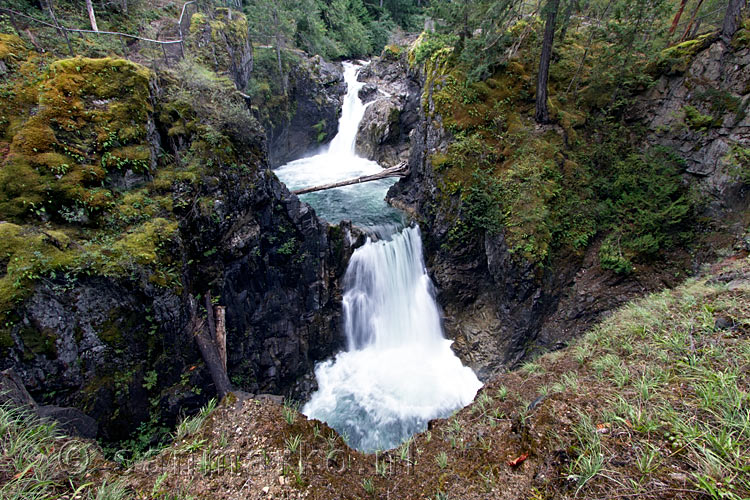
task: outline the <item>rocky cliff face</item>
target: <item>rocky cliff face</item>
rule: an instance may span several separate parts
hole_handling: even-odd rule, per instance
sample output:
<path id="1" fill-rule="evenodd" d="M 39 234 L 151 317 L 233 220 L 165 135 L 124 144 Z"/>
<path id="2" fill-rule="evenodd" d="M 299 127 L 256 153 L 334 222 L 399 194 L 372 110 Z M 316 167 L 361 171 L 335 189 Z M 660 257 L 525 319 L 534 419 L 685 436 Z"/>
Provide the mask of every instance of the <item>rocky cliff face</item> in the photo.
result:
<path id="1" fill-rule="evenodd" d="M 158 75 L 126 61 L 78 59 L 54 63 L 52 71 L 41 74 L 48 94 L 32 115 L 20 98 L 4 104 L 15 124 L 0 141 L 3 174 L 22 171 L 28 184 L 35 174 L 51 189 L 65 189 L 66 197 L 50 196 L 32 212 L 22 198 L 34 193 L 5 184 L 0 193 L 1 218 L 0 273 L 0 369 L 12 369 L 40 405 L 78 408 L 99 423 L 99 437 L 115 441 L 128 437 L 143 421 L 150 430 L 173 422 L 179 414 L 203 405 L 216 392 L 192 335 L 190 299 L 212 297 L 213 304 L 226 307 L 229 376 L 234 386 L 250 392 L 301 393 L 311 390 L 304 378 L 316 363 L 339 348 L 339 280 L 358 237 L 350 227 L 329 227 L 285 188 L 267 168 L 263 132 L 229 81 L 206 75 L 205 69 L 188 66 Z M 68 189 L 68 174 L 99 176 L 87 191 Z M 52 112 L 71 117 L 79 130 L 94 130 L 81 140 L 61 121 L 43 121 Z M 48 105 L 58 88 L 68 91 L 55 108 Z M 128 171 L 140 173 L 136 183 L 119 182 Z M 92 82 L 69 92 L 71 78 Z M 30 142 L 40 126 L 46 142 Z M 29 83 L 18 78 L 19 90 Z M 159 160 L 149 153 L 161 149 Z M 77 114 L 66 112 L 69 104 Z"/>
<path id="2" fill-rule="evenodd" d="M 509 249 L 504 232 L 474 234 L 458 246 L 450 244 L 450 234 L 456 222 L 450 210 L 459 200 L 445 195 L 445 181 L 440 178 L 431 158 L 441 156 L 453 140 L 435 106 L 433 94 L 441 84 L 439 79 L 427 77 L 419 67 L 408 68 L 408 77 L 422 84 L 422 104 L 418 109 L 420 117 L 411 135 L 410 175 L 395 185 L 389 193 L 389 201 L 415 215 L 422 225 L 427 263 L 439 291 L 438 299 L 444 309 L 446 333 L 455 340 L 456 352 L 485 379 L 538 351 L 558 348 L 593 324 L 602 314 L 643 293 L 675 284 L 692 265 L 689 253 L 676 249 L 667 264 L 653 265 L 644 264 L 637 275 L 623 276 L 601 268 L 598 257 L 601 237 L 597 238 L 582 252 L 555 252 L 543 267 L 529 262 Z M 740 207 L 739 218 L 746 217 L 746 184 L 735 174 L 746 166 L 735 152 L 746 145 L 746 49 L 727 51 L 717 43 L 697 55 L 686 74 L 669 74 L 662 77 L 656 87 L 638 99 L 631 118 L 650 126 L 647 142 L 674 147 L 683 155 L 688 165 L 688 182 L 697 183 L 705 197 L 710 215 Z M 700 130 L 685 124 L 685 106 L 693 103 L 699 114 L 714 111 L 712 126 Z M 707 91 L 721 103 L 734 103 L 730 108 L 721 109 L 704 100 Z M 743 220 L 734 223 L 742 233 Z"/>
<path id="3" fill-rule="evenodd" d="M 288 94 L 285 100 L 289 105 L 285 108 L 269 110 L 271 114 L 268 118 L 263 120 L 267 139 L 269 155 L 269 165 L 273 168 L 302 157 L 315 151 L 335 136 L 346 87 L 340 65 L 328 62 L 317 56 L 310 58 L 299 56 L 290 71 L 289 78 Z"/>
<path id="4" fill-rule="evenodd" d="M 419 118 L 419 105 L 420 87 L 419 82 L 408 75 L 405 58 L 400 56 L 400 49 L 386 49 L 381 57 L 376 58 L 359 72 L 358 79 L 367 83 L 360 92 L 361 99 L 368 105 L 358 131 L 356 146 L 356 151 L 360 156 L 373 160 L 386 167 L 393 166 L 407 159 L 410 151 L 410 135 Z"/>
<path id="5" fill-rule="evenodd" d="M 741 181 L 748 171 L 747 149 L 750 145 L 750 117 L 746 111 L 750 102 L 750 49 L 742 44 L 728 45 L 709 36 L 699 40 L 697 55 L 683 54 L 680 64 L 671 65 L 651 89 L 644 94 L 629 114 L 630 119 L 644 124 L 649 128 L 647 143 L 674 148 L 686 162 L 687 181 L 698 187 L 707 204 L 708 215 L 716 217 L 747 204 L 747 185 Z"/>

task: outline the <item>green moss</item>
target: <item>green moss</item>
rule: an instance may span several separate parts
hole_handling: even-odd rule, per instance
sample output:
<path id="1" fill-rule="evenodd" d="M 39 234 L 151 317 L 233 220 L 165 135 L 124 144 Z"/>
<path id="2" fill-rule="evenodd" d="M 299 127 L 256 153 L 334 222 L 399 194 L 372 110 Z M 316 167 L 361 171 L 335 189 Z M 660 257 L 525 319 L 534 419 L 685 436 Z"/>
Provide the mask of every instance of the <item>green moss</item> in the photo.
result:
<path id="1" fill-rule="evenodd" d="M 14 35 L 0 33 L 0 61 L 14 65 L 26 58 L 28 49 L 24 41 Z"/>
<path id="2" fill-rule="evenodd" d="M 0 331 L 0 353 L 4 354 L 15 345 L 14 338 L 13 340 L 12 334 L 9 328 L 2 328 Z"/>
<path id="3" fill-rule="evenodd" d="M 695 39 L 686 41 L 663 50 L 659 55 L 658 59 L 648 68 L 653 72 L 663 73 L 668 75 L 684 73 L 688 69 L 694 58 L 697 54 L 711 45 L 716 39 L 716 35 L 712 33 L 701 36 Z"/>
<path id="4" fill-rule="evenodd" d="M 108 168 L 130 168 L 137 171 L 146 170 L 152 161 L 146 133 L 149 114 L 153 110 L 150 100 L 149 82 L 151 77 L 149 70 L 126 60 L 109 58 L 97 59 L 75 58 L 53 62 L 41 84 L 38 99 L 39 111 L 25 121 L 13 137 L 7 162 L 0 172 L 0 216 L 17 221 L 38 216 L 41 209 L 51 216 L 62 220 L 73 207 L 81 207 L 89 219 L 97 217 L 111 207 L 113 194 L 100 186 Z"/>
<path id="5" fill-rule="evenodd" d="M 48 329 L 40 331 L 32 328 L 25 327 L 20 329 L 19 336 L 23 343 L 24 347 L 24 358 L 32 359 L 36 356 L 44 356 L 50 359 L 57 359 L 57 352 L 56 341 L 58 337 L 54 332 Z"/>
<path id="6" fill-rule="evenodd" d="M 694 106 L 686 105 L 683 109 L 685 116 L 685 123 L 690 129 L 698 131 L 706 131 L 713 127 L 717 126 L 716 120 L 713 116 L 701 114 Z"/>
<path id="7" fill-rule="evenodd" d="M 140 316 L 132 311 L 119 308 L 111 310 L 107 319 L 96 327 L 95 331 L 97 336 L 105 343 L 110 346 L 117 347 L 122 345 L 126 339 L 125 334 L 134 332 L 139 324 Z"/>
<path id="8" fill-rule="evenodd" d="M 396 45 L 387 45 L 383 50 L 381 54 L 382 58 L 393 61 L 398 60 L 404 49 L 400 46 Z"/>
<path id="9" fill-rule="evenodd" d="M 746 47 L 750 46 L 750 18 L 744 18 L 739 30 L 735 34 L 731 42 L 732 46 L 736 49 L 746 48 Z"/>
<path id="10" fill-rule="evenodd" d="M 6 273 L 0 280 L 0 320 L 2 313 L 7 314 L 15 305 L 30 294 L 33 282 L 42 274 L 59 271 L 72 264 L 72 254 L 66 247 L 68 239 L 58 233 L 54 234 L 50 233 L 45 234 L 36 228 L 24 227 L 8 223 L 0 223 L 0 259 L 7 259 L 8 263 Z"/>
<path id="11" fill-rule="evenodd" d="M 246 16 L 240 12 L 233 10 L 230 17 L 227 8 L 216 8 L 212 19 L 208 19 L 203 13 L 196 13 L 191 19 L 190 33 L 187 43 L 187 49 L 195 56 L 195 61 L 220 73 L 227 74 L 231 71 L 235 64 L 232 58 L 234 52 L 238 53 L 251 44 L 248 35 L 248 22 Z M 231 47 L 232 50 L 215 50 L 214 48 L 217 44 L 222 47 Z"/>

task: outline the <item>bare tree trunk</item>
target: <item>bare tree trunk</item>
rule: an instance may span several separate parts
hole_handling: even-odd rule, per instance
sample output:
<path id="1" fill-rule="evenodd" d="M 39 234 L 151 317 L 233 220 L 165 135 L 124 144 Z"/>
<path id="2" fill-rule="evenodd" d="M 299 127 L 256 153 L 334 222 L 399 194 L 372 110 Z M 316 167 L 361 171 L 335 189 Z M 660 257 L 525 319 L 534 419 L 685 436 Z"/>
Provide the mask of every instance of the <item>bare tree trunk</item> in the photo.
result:
<path id="1" fill-rule="evenodd" d="M 703 3 L 703 0 L 699 0 L 691 16 L 691 18 L 687 26 L 685 31 L 679 41 L 685 41 L 689 35 L 691 31 L 697 15 Z"/>
<path id="2" fill-rule="evenodd" d="M 43 53 L 44 49 L 40 46 L 30 29 L 27 28 L 26 31 L 25 31 L 31 43 L 34 47 L 37 52 L 39 53 Z"/>
<path id="3" fill-rule="evenodd" d="M 729 0 L 721 32 L 721 38 L 727 43 L 729 43 L 739 27 L 741 12 L 744 2 L 744 0 Z"/>
<path id="4" fill-rule="evenodd" d="M 535 118 L 538 123 L 550 123 L 550 118 L 547 102 L 548 98 L 548 91 L 549 69 L 554 40 L 555 24 L 560 0 L 548 0 L 547 7 L 547 13 L 539 70 L 536 93 L 536 109 Z"/>
<path id="5" fill-rule="evenodd" d="M 214 306 L 214 312 L 216 327 L 216 332 L 215 337 L 216 345 L 225 373 L 227 370 L 227 359 L 226 336 L 226 311 L 224 306 Z"/>
<path id="6" fill-rule="evenodd" d="M 275 27 L 275 41 L 277 60 L 278 69 L 281 81 L 283 93 L 285 97 L 287 94 L 287 80 L 285 75 L 283 71 L 283 67 L 281 53 L 281 29 L 278 17 L 278 12 L 274 6 L 272 13 L 274 23 Z"/>
<path id="7" fill-rule="evenodd" d="M 97 25 L 96 19 L 93 7 L 92 0 L 86 0 L 86 6 L 91 25 L 93 31 L 99 31 Z"/>
<path id="8" fill-rule="evenodd" d="M 122 9 L 124 14 L 127 14 L 128 12 L 128 5 L 127 0 L 122 0 Z"/>
<path id="9" fill-rule="evenodd" d="M 52 20 L 58 31 L 65 40 L 69 50 L 70 56 L 73 57 L 75 56 L 71 43 L 69 39 L 66 31 L 61 28 L 59 24 L 55 15 L 52 0 L 46 0 L 46 6 Z"/>
<path id="10" fill-rule="evenodd" d="M 189 303 L 191 318 L 189 326 L 189 333 L 193 335 L 200 351 L 203 359 L 207 366 L 219 398 L 222 398 L 233 389 L 227 375 L 226 369 L 216 344 L 216 325 L 214 321 L 213 308 L 211 304 L 210 296 L 207 295 L 207 321 L 199 319 L 197 313 L 198 308 L 195 300 L 191 295 Z"/>
<path id="11" fill-rule="evenodd" d="M 684 10 L 688 0 L 681 0 L 680 6 L 674 18 L 673 19 L 672 24 L 669 31 L 669 35 L 673 35 L 679 23 L 682 14 Z"/>

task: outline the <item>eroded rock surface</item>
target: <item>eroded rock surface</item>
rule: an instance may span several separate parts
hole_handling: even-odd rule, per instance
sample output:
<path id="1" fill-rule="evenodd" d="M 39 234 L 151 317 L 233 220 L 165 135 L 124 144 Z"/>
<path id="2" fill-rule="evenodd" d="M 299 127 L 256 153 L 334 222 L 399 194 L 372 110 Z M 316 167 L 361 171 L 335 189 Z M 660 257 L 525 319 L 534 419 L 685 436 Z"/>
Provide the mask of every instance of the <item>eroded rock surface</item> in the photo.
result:
<path id="1" fill-rule="evenodd" d="M 340 65 L 328 62 L 317 56 L 307 59 L 302 55 L 298 60 L 299 64 L 294 65 L 289 75 L 288 101 L 290 105 L 287 113 L 276 113 L 263 124 L 266 131 L 269 155 L 269 165 L 273 168 L 315 152 L 334 137 L 338 129 L 338 123 L 346 87 Z"/>
<path id="2" fill-rule="evenodd" d="M 405 57 L 394 55 L 386 50 L 383 57 L 376 58 L 372 63 L 361 70 L 358 76 L 359 80 L 367 82 L 360 92 L 360 97 L 368 105 L 358 131 L 356 149 L 359 155 L 377 162 L 385 167 L 393 166 L 408 158 L 411 143 L 410 135 L 417 123 L 419 116 L 419 105 L 420 87 L 418 81 L 410 77 Z"/>

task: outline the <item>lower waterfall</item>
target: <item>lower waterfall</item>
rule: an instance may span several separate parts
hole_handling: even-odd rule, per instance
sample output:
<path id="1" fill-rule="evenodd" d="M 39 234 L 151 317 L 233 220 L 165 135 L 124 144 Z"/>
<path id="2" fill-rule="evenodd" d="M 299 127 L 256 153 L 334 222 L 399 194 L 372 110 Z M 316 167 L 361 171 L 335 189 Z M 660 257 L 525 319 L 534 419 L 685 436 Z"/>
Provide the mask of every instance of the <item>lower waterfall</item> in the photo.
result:
<path id="1" fill-rule="evenodd" d="M 438 307 L 434 301 L 432 284 L 424 268 L 421 240 L 418 227 L 411 227 L 393 235 L 389 241 L 369 241 L 354 253 L 345 276 L 346 290 L 343 302 L 348 349 L 333 360 L 319 365 L 315 372 L 320 388 L 302 410 L 307 416 L 325 421 L 343 435 L 352 447 L 368 452 L 393 448 L 413 434 L 426 429 L 428 420 L 447 416 L 472 401 L 481 384 L 471 369 L 464 367 L 449 347 L 452 342 L 443 337 Z"/>

